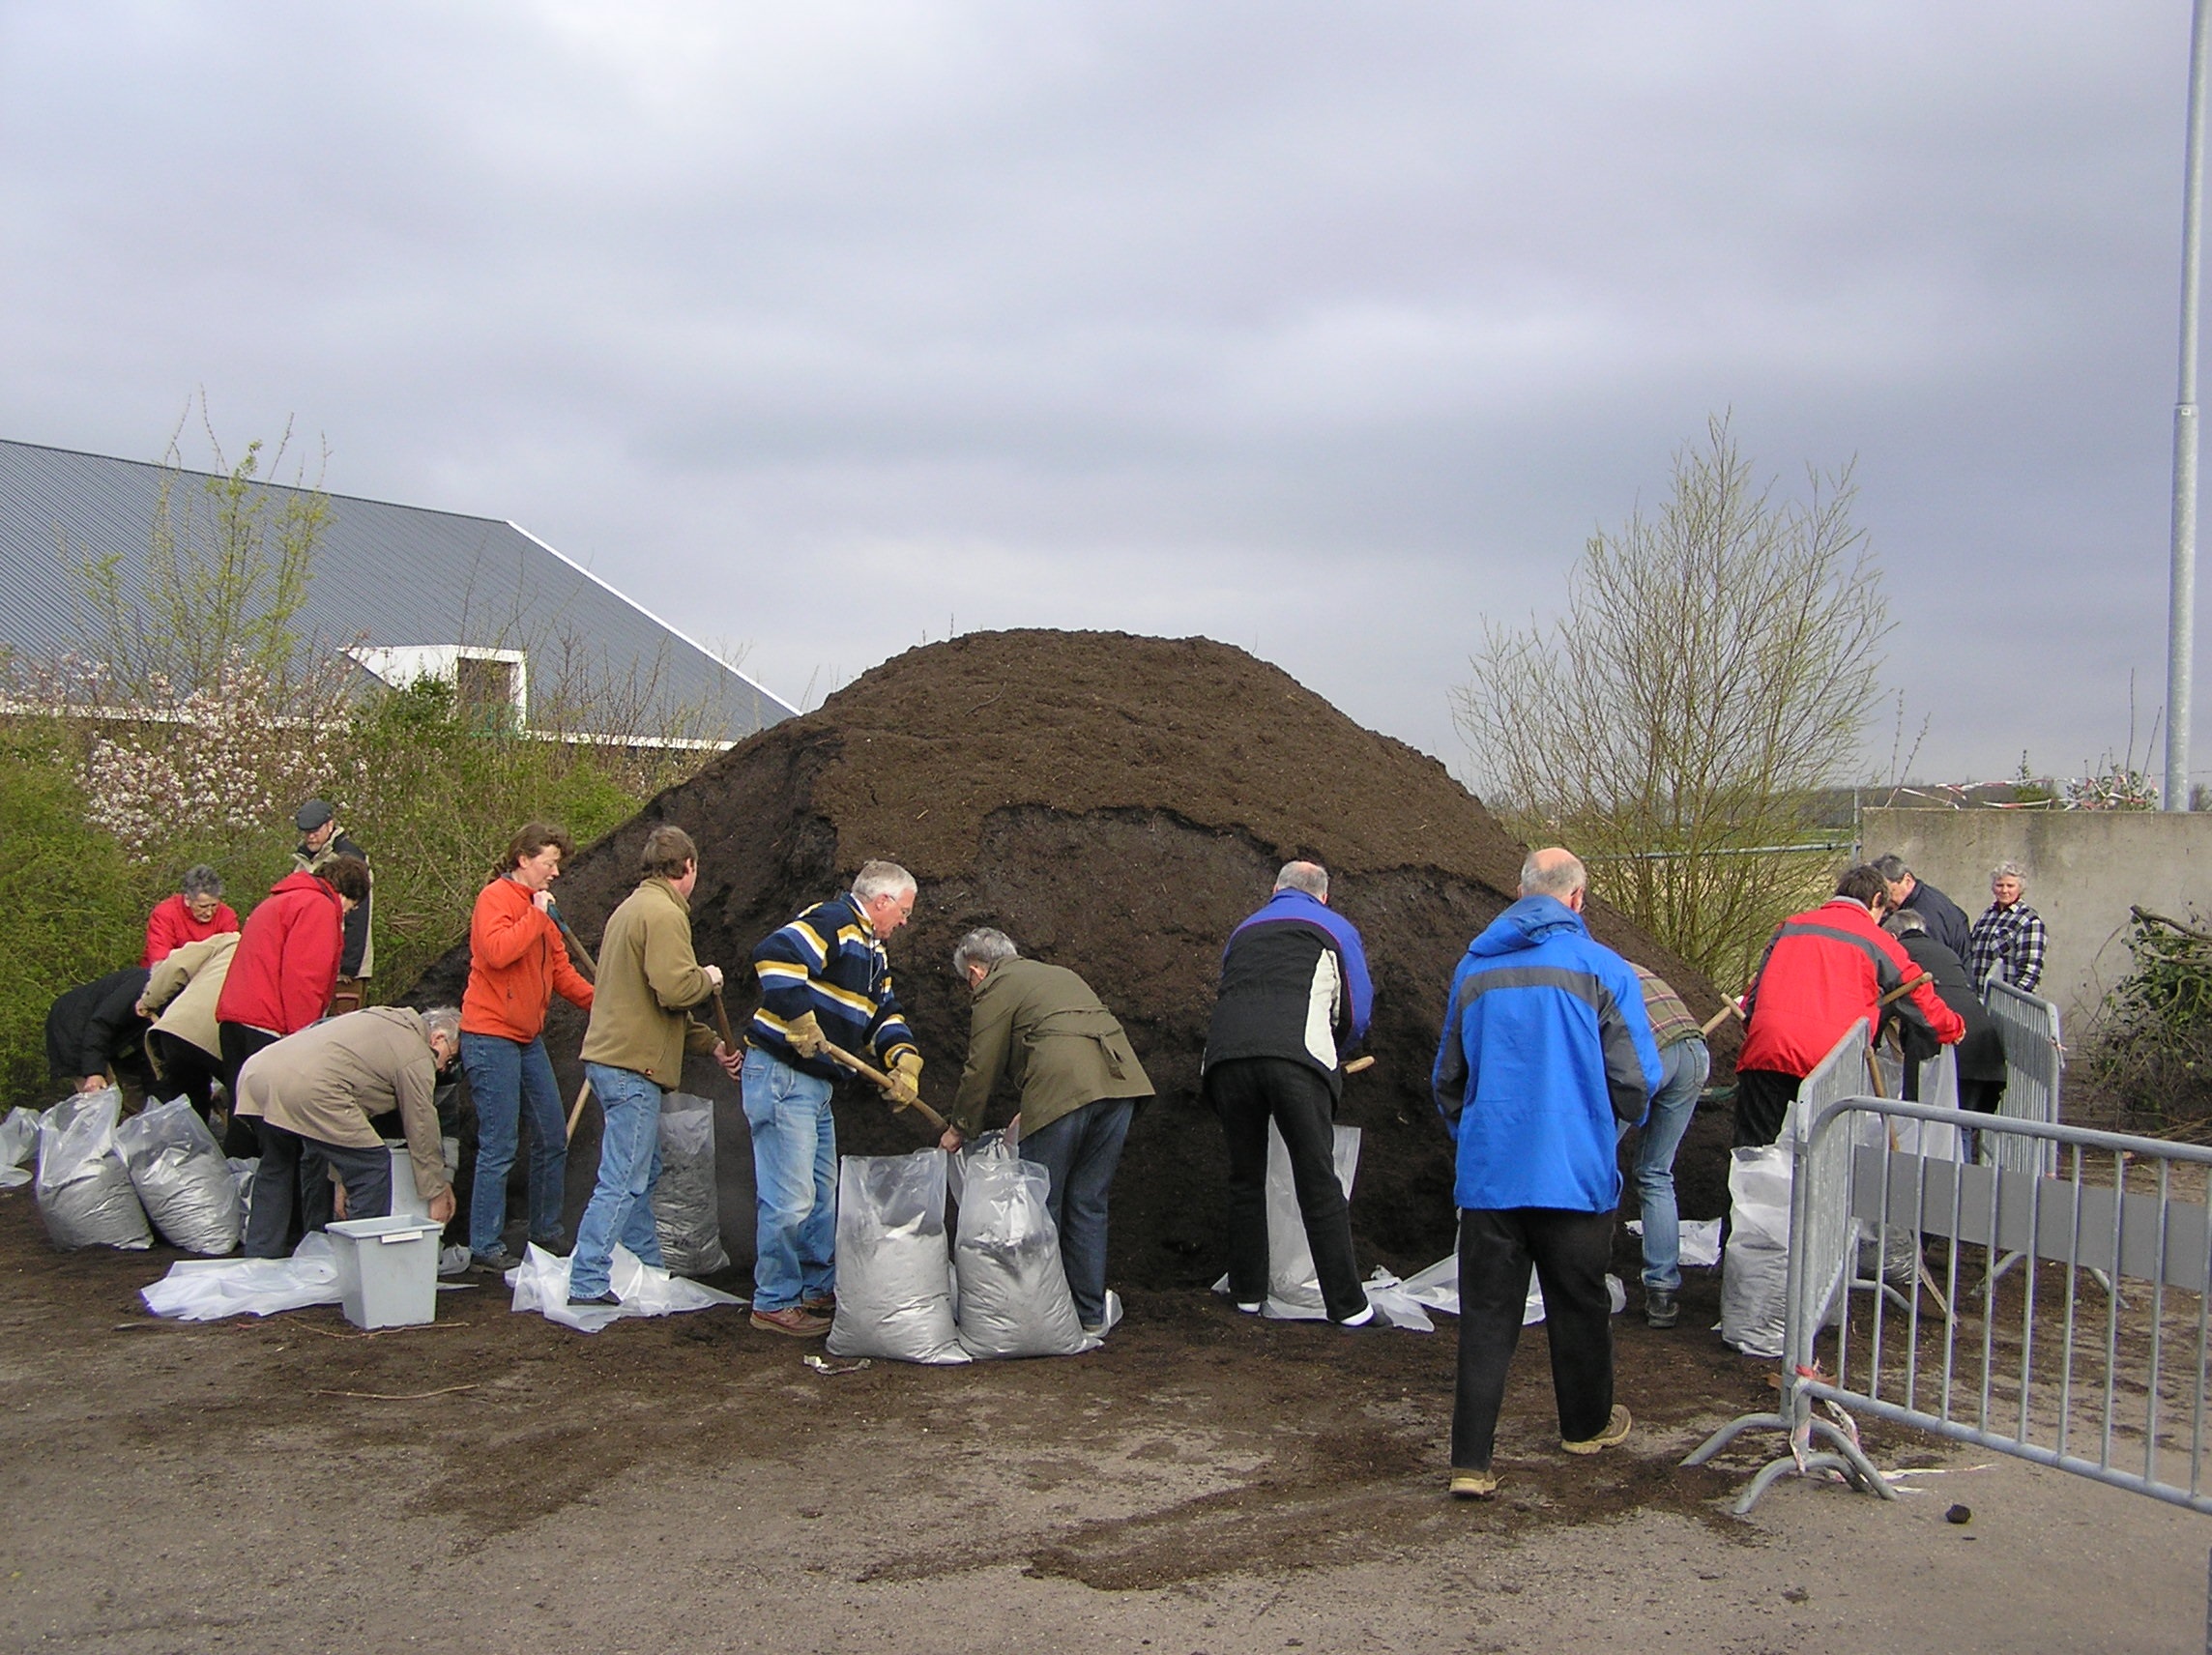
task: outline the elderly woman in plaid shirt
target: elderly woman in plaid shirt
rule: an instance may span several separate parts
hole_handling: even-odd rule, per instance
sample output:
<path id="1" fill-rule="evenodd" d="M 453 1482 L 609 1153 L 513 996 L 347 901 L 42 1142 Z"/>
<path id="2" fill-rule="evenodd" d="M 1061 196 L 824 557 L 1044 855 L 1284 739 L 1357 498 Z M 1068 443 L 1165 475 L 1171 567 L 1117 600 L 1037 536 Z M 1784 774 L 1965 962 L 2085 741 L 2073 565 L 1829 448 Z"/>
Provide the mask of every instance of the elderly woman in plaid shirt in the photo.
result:
<path id="1" fill-rule="evenodd" d="M 1986 996 L 1989 981 L 1998 976 L 2025 993 L 2034 993 L 2043 969 L 2047 939 L 2044 922 L 2036 912 L 2021 900 L 2024 889 L 2023 872 L 2016 862 L 2005 861 L 1994 870 L 1991 883 L 1994 902 L 1972 927 L 1968 965 L 1976 992 Z"/>

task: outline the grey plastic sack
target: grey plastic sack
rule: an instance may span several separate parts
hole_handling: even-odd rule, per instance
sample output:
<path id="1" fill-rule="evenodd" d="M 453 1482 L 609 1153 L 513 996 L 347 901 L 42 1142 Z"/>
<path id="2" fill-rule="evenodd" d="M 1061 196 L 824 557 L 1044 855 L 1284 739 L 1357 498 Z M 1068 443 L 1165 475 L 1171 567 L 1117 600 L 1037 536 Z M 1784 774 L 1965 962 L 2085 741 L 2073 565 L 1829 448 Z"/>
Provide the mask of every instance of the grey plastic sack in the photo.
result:
<path id="1" fill-rule="evenodd" d="M 972 1359 L 960 1344 L 950 1300 L 951 1269 L 946 1228 L 946 1154 L 934 1148 L 895 1157 L 844 1157 L 840 1165 L 835 1248 L 837 1264 L 836 1308 L 825 1349 L 833 1355 L 877 1357 L 933 1364 L 966 1363 Z"/>
<path id="2" fill-rule="evenodd" d="M 962 1180 L 954 1260 L 957 1293 L 957 1336 L 964 1350 L 977 1359 L 1077 1354 L 1100 1343 L 1083 1333 L 1062 1263 L 1058 1234 L 1049 1209 L 1050 1174 L 1043 1166 L 1023 1160 L 995 1133 L 961 1158 Z"/>
<path id="3" fill-rule="evenodd" d="M 675 1275 L 701 1276 L 729 1268 L 730 1260 L 722 1242 L 718 1211 L 713 1104 L 709 1099 L 673 1092 L 664 1099 L 659 1123 L 662 1171 L 653 1198 L 655 1225 L 666 1269 Z"/>
<path id="4" fill-rule="evenodd" d="M 114 1135 L 122 1105 L 119 1090 L 112 1087 L 68 1098 L 46 1113 L 41 1121 L 39 1161 L 34 1197 L 54 1246 L 65 1249 L 101 1245 L 135 1250 L 150 1248 L 153 1239 L 146 1218 L 116 1146 Z"/>
<path id="5" fill-rule="evenodd" d="M 38 1112 L 19 1107 L 11 1111 L 0 1124 L 0 1188 L 14 1187 L 30 1182 L 33 1175 L 29 1167 L 36 1155 L 41 1116 Z"/>
<path id="6" fill-rule="evenodd" d="M 242 1234 L 242 1210 L 237 1181 L 219 1147 L 186 1097 L 156 1105 L 118 1125 L 114 1135 L 134 1191 L 161 1237 L 186 1252 L 219 1257 L 236 1249 Z"/>
<path id="7" fill-rule="evenodd" d="M 1748 1355 L 1771 1359 L 1784 1354 L 1792 1167 L 1790 1147 L 1785 1144 L 1733 1149 L 1729 1181 L 1732 1202 L 1730 1233 L 1724 1254 L 1721 1315 L 1722 1341 Z"/>

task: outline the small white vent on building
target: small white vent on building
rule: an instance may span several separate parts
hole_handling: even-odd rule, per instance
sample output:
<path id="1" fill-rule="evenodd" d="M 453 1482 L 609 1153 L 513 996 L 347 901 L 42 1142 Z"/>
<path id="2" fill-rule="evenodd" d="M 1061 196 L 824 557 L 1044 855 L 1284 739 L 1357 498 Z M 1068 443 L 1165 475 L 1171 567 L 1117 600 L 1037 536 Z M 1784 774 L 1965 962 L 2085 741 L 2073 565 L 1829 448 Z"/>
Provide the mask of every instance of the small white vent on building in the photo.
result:
<path id="1" fill-rule="evenodd" d="M 519 728 L 525 724 L 528 705 L 527 661 L 525 652 L 457 645 L 361 647 L 348 653 L 377 679 L 394 688 L 404 688 L 427 676 L 453 684 L 459 708 L 490 712 Z"/>

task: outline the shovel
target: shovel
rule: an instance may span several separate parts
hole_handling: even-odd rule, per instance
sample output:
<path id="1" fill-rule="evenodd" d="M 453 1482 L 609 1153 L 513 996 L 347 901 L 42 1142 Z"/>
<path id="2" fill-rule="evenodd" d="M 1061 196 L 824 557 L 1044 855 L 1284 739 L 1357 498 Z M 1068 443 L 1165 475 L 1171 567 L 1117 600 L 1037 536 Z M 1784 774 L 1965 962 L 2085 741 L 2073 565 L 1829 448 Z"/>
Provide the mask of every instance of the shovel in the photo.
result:
<path id="1" fill-rule="evenodd" d="M 870 1080 L 888 1094 L 894 1085 L 891 1078 L 879 1069 L 826 1040 L 820 1050 L 839 1064 Z M 941 1133 L 948 1128 L 947 1120 L 917 1097 L 912 1106 Z M 902 1106 L 893 1104 L 894 1111 Z"/>

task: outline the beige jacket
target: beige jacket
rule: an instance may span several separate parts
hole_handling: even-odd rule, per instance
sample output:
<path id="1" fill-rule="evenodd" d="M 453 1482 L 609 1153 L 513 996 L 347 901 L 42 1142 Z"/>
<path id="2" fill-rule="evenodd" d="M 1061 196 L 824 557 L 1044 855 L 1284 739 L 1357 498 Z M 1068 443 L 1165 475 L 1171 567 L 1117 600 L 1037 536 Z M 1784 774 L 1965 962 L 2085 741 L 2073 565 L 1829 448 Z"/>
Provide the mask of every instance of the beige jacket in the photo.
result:
<path id="1" fill-rule="evenodd" d="M 668 880 L 657 876 L 645 879 L 609 917 L 602 937 L 590 1021 L 580 1053 L 583 1060 L 637 1072 L 666 1090 L 679 1085 L 684 1050 L 712 1051 L 715 1033 L 685 1014 L 709 1000 L 713 989 L 692 949 L 688 904 Z"/>
<path id="2" fill-rule="evenodd" d="M 435 1106 L 436 1061 L 421 1014 L 405 1007 L 376 1006 L 324 1021 L 279 1040 L 253 1055 L 240 1072 L 237 1115 L 259 1118 L 309 1140 L 353 1147 L 377 1148 L 383 1142 L 368 1120 L 395 1109 L 401 1115 L 418 1193 L 427 1203 L 448 1190 Z"/>
<path id="3" fill-rule="evenodd" d="M 142 1001 L 148 1011 L 160 1013 L 151 1027 L 187 1042 L 215 1058 L 221 1059 L 216 1009 L 241 934 L 229 931 L 178 947 L 154 966 Z"/>

